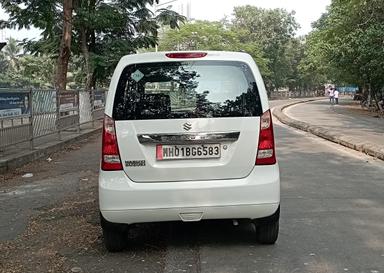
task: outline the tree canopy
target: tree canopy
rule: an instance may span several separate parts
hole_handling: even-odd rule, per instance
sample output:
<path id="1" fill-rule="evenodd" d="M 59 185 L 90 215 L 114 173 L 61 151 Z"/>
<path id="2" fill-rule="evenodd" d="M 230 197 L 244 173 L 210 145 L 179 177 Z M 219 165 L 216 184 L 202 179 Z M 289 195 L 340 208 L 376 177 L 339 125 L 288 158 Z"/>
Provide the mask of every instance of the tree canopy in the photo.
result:
<path id="1" fill-rule="evenodd" d="M 272 90 L 287 86 L 288 76 L 291 63 L 287 58 L 286 52 L 289 45 L 293 39 L 298 26 L 294 17 L 294 13 L 289 13 L 282 9 L 264 9 L 248 5 L 234 8 L 234 18 L 232 22 L 234 31 L 239 33 L 240 41 L 246 43 L 252 41 L 257 43 L 262 49 L 265 56 L 268 60 L 268 69 L 271 75 L 266 75 L 266 83 L 270 90 Z"/>
<path id="2" fill-rule="evenodd" d="M 197 21 L 192 23 L 187 23 L 181 26 L 179 30 L 169 30 L 161 37 L 159 47 L 160 50 L 208 50 L 245 51 L 249 53 L 257 62 L 261 71 L 265 74 L 269 73 L 267 65 L 267 60 L 264 56 L 259 44 L 251 42 L 241 43 L 238 34 L 230 28 L 225 27 L 222 22 Z"/>
<path id="3" fill-rule="evenodd" d="M 266 81 L 267 86 L 270 91 L 283 87 L 289 87 L 293 89 L 297 89 L 301 83 L 297 79 L 298 65 L 302 56 L 302 43 L 294 36 L 298 25 L 295 20 L 294 13 L 289 13 L 281 9 L 263 9 L 252 6 L 243 6 L 234 8 L 234 19 L 230 22 L 226 21 L 216 22 L 201 21 L 191 22 L 181 26 L 180 30 L 167 30 L 161 39 L 159 48 L 163 50 L 189 50 L 194 49 L 217 50 L 242 51 L 249 53 L 256 61 Z"/>
<path id="4" fill-rule="evenodd" d="M 361 0 L 352 0 L 348 1 L 338 0 L 333 0 L 327 11 L 318 21 L 313 24 L 314 30 L 308 37 L 307 42 L 306 57 L 302 64 L 303 69 L 306 73 L 312 70 L 314 75 L 321 75 L 330 81 L 341 84 L 345 83 L 350 84 L 357 84 L 367 90 L 372 88 L 373 94 L 381 90 L 384 84 L 384 23 L 384 2 L 380 0 L 373 0 L 369 1 Z"/>
<path id="5" fill-rule="evenodd" d="M 53 87 L 54 73 L 54 61 L 48 56 L 40 54 L 36 56 L 23 53 L 22 48 L 15 39 L 11 38 L 7 40 L 7 44 L 0 53 L 0 88 L 7 87 L 20 87 L 18 88 L 33 87 L 39 88 L 46 87 L 51 88 Z"/>
<path id="6" fill-rule="evenodd" d="M 161 24 L 166 24 L 172 28 L 178 27 L 179 22 L 184 20 L 184 17 L 168 9 L 159 9 L 154 13 L 148 8 L 159 0 L 137 0 L 133 1 L 119 0 L 100 0 L 68 0 L 58 1 L 44 0 L 40 1 L 28 0 L 0 0 L 3 7 L 10 17 L 7 21 L 0 21 L 0 27 L 21 28 L 28 28 L 33 26 L 41 30 L 41 38 L 36 41 L 32 40 L 24 41 L 26 48 L 33 53 L 42 53 L 58 57 L 61 49 L 60 41 L 63 36 L 63 13 L 66 9 L 65 4 L 69 1 L 71 12 L 71 26 L 70 33 L 72 37 L 70 50 L 73 54 L 82 56 L 84 69 L 84 83 L 87 88 L 95 87 L 97 82 L 102 83 L 110 76 L 111 72 L 121 56 L 135 52 L 139 48 L 154 46 L 157 41 L 158 30 Z"/>

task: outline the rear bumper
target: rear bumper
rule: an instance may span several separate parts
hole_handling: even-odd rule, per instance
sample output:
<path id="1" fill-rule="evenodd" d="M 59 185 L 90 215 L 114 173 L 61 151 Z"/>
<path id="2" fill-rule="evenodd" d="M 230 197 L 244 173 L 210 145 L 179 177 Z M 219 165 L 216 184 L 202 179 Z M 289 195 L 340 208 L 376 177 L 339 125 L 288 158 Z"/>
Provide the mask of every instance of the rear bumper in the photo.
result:
<path id="1" fill-rule="evenodd" d="M 140 183 L 132 182 L 123 171 L 116 171 L 108 172 L 100 171 L 99 180 L 99 193 L 100 211 L 106 220 L 116 223 L 137 223 L 171 221 L 197 221 L 205 219 L 235 219 L 246 218 L 255 219 L 270 216 L 277 210 L 280 202 L 280 181 L 278 164 L 269 166 L 256 166 L 248 177 L 240 179 L 198 181 L 182 182 Z"/>

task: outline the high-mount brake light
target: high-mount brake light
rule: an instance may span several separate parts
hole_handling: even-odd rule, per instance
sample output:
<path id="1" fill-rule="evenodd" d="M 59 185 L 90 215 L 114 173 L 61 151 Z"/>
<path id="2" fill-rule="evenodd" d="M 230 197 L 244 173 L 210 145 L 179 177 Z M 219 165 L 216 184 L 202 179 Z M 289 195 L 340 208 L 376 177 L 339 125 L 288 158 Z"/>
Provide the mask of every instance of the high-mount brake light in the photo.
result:
<path id="1" fill-rule="evenodd" d="M 102 144 L 102 156 L 101 169 L 105 171 L 110 171 L 123 170 L 123 168 L 120 157 L 118 146 L 114 120 L 105 114 L 103 127 Z"/>
<path id="2" fill-rule="evenodd" d="M 275 148 L 273 128 L 271 112 L 268 110 L 261 116 L 260 121 L 260 127 L 259 140 L 258 151 L 256 161 L 256 165 L 272 165 L 276 163 Z"/>
<path id="3" fill-rule="evenodd" d="M 176 52 L 174 53 L 165 53 L 166 57 L 171 58 L 185 59 L 190 58 L 202 58 L 208 55 L 207 54 L 206 52 Z"/>

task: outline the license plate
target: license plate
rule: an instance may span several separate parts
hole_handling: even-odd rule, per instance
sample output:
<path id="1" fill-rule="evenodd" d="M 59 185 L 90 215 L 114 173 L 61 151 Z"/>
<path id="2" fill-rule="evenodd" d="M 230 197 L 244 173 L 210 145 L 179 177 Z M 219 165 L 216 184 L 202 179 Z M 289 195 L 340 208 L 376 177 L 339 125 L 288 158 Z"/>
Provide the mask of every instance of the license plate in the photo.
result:
<path id="1" fill-rule="evenodd" d="M 221 144 L 201 144 L 197 145 L 156 145 L 156 160 L 171 160 L 192 159 L 201 159 L 220 158 L 221 154 Z"/>

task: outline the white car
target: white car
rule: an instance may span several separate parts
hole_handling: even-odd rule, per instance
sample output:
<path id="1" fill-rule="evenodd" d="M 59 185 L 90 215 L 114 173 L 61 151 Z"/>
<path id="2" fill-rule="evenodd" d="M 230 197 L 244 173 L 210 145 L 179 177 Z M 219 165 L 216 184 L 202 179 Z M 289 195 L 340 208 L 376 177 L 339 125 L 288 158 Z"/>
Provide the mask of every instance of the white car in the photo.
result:
<path id="1" fill-rule="evenodd" d="M 208 219 L 251 219 L 256 227 L 255 239 L 261 243 L 272 244 L 277 240 L 279 227 L 280 181 L 279 168 L 276 159 L 272 119 L 265 87 L 257 66 L 251 56 L 245 53 L 208 51 L 204 52 L 163 52 L 129 55 L 122 58 L 115 69 L 110 85 L 106 103 L 102 145 L 102 158 L 99 179 L 99 195 L 101 222 L 106 248 L 110 251 L 121 251 L 126 245 L 126 236 L 131 224 L 151 222 L 172 221 L 192 222 Z"/>

